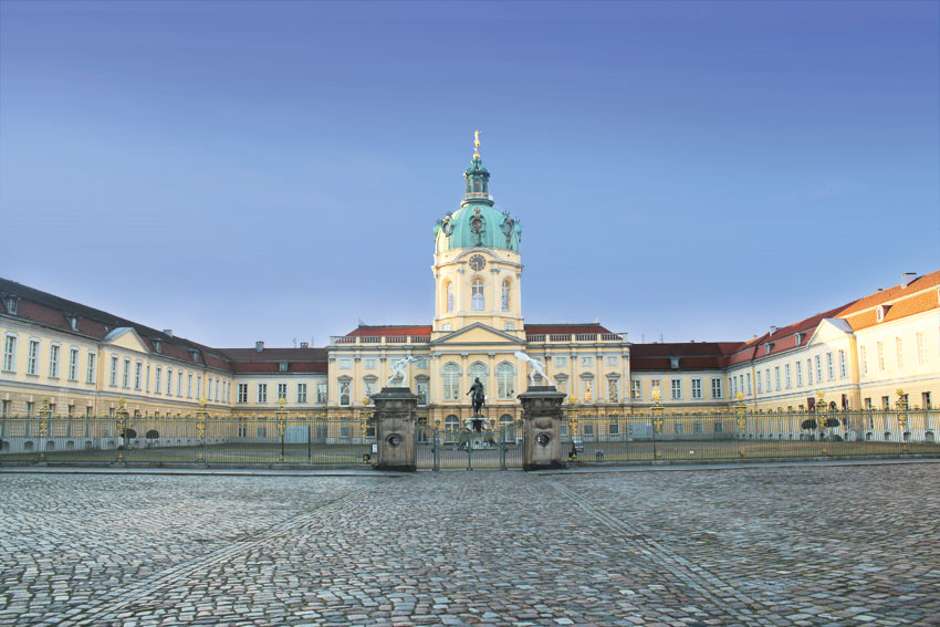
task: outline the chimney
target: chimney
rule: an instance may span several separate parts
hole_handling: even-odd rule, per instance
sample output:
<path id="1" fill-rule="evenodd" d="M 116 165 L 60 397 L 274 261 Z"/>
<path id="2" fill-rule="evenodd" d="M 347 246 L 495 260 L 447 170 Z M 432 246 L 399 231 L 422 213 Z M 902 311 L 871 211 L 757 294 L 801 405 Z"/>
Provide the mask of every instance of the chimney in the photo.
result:
<path id="1" fill-rule="evenodd" d="M 162 332 L 166 335 L 170 337 L 172 337 L 174 336 L 173 331 L 172 329 L 163 329 Z"/>
<path id="2" fill-rule="evenodd" d="M 300 342 L 300 348 L 303 349 L 308 349 L 309 347 L 309 343 L 304 341 Z"/>
<path id="3" fill-rule="evenodd" d="M 771 325 L 769 329 L 770 336 L 777 332 L 778 328 L 777 326 L 773 325 Z"/>
<path id="4" fill-rule="evenodd" d="M 255 346 L 256 353 L 257 352 L 262 352 L 264 349 L 264 342 L 262 341 L 256 341 Z"/>
<path id="5" fill-rule="evenodd" d="M 909 285 L 918 278 L 918 272 L 905 272 L 901 274 L 901 282 L 900 287 L 904 288 Z"/>

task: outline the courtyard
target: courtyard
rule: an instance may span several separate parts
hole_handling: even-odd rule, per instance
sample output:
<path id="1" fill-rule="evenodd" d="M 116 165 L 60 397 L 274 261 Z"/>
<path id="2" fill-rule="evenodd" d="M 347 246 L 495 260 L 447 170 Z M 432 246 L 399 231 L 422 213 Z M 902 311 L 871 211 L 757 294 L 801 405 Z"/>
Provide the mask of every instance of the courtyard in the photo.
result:
<path id="1" fill-rule="evenodd" d="M 0 536 L 0 624 L 122 625 L 211 624 L 397 624 L 856 625 L 940 624 L 940 493 L 940 463 L 795 464 L 716 470 L 710 468 L 538 474 L 493 471 L 341 476 L 171 476 L 156 474 L 0 474 L 3 495 Z"/>

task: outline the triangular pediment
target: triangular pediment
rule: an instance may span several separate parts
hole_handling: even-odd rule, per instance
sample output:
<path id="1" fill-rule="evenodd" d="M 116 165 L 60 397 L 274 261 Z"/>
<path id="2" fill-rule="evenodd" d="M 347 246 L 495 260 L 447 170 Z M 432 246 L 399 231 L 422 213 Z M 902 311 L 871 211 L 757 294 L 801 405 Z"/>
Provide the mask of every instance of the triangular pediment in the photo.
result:
<path id="1" fill-rule="evenodd" d="M 109 332 L 103 342 L 129 350 L 145 353 L 150 352 L 150 348 L 133 327 L 118 327 Z"/>
<path id="2" fill-rule="evenodd" d="M 827 318 L 820 321 L 806 345 L 822 343 L 830 340 L 841 339 L 852 334 L 852 330 L 848 323 L 844 319 L 838 318 Z"/>
<path id="3" fill-rule="evenodd" d="M 453 345 L 476 346 L 498 344 L 509 344 L 524 345 L 525 341 L 508 333 L 504 332 L 482 323 L 476 322 L 448 334 L 431 342 L 430 345 Z"/>

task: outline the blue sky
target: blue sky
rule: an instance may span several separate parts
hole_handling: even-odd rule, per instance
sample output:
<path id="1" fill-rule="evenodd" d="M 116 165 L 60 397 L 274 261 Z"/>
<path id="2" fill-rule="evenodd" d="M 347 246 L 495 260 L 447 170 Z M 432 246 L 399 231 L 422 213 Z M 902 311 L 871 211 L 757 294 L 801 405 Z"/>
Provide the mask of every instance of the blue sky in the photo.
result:
<path id="1" fill-rule="evenodd" d="M 4 2 L 0 6 L 0 220 L 4 234 L 0 275 L 215 346 L 248 345 L 258 338 L 278 346 L 345 333 L 358 323 L 428 323 L 433 314 L 432 227 L 460 198 L 473 129 L 480 128 L 494 198 L 523 222 L 523 307 L 527 322 L 600 321 L 635 340 L 742 340 L 897 282 L 900 272 L 940 269 L 940 4 L 932 2 L 427 3 L 201 2 Z"/>

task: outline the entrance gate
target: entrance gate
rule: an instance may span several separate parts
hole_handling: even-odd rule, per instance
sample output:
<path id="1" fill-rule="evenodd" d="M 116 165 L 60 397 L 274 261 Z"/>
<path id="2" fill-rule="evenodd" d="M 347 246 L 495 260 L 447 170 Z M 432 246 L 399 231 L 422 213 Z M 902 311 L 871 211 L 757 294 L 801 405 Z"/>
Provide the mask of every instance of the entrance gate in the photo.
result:
<path id="1" fill-rule="evenodd" d="M 492 431 L 483 433 L 492 436 L 492 443 L 474 443 L 470 440 L 460 437 L 461 431 L 438 429 L 419 422 L 416 430 L 417 466 L 419 470 L 466 469 L 498 469 L 523 468 L 523 444 L 520 430 L 511 424 L 503 424 Z"/>

